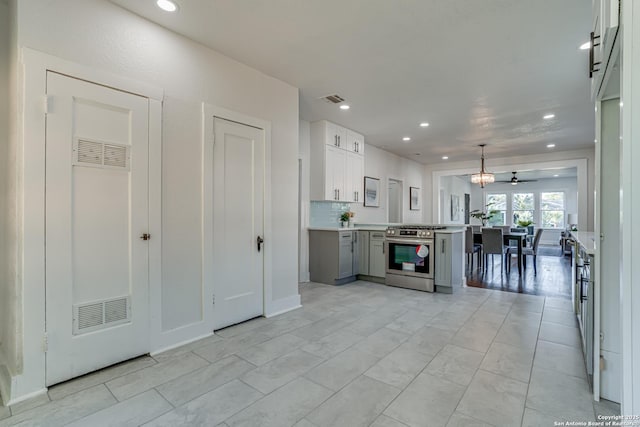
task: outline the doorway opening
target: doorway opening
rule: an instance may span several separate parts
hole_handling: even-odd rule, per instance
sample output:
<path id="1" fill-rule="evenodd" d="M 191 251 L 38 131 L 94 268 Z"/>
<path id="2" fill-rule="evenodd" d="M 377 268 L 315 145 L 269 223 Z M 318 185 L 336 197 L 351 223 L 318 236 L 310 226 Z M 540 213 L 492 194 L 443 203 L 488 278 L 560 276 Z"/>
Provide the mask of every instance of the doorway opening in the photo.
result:
<path id="1" fill-rule="evenodd" d="M 388 181 L 388 223 L 403 223 L 403 182 L 400 180 L 389 178 Z"/>

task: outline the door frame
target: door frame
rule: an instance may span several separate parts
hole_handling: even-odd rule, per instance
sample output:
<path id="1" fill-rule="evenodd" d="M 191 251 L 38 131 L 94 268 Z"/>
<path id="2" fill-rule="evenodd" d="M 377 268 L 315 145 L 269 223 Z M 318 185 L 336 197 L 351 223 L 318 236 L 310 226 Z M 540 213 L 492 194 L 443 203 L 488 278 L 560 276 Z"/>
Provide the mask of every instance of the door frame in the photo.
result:
<path id="1" fill-rule="evenodd" d="M 18 101 L 19 124 L 16 137 L 21 144 L 17 153 L 16 164 L 18 181 L 16 211 L 17 225 L 19 230 L 17 238 L 17 286 L 22 292 L 22 312 L 16 326 L 17 346 L 21 350 L 22 357 L 14 368 L 15 372 L 0 371 L 0 389 L 9 401 L 4 403 L 12 404 L 45 393 L 46 365 L 45 228 L 45 156 L 46 112 L 49 104 L 46 96 L 46 72 L 52 71 L 85 81 L 127 92 L 147 98 L 149 103 L 149 232 L 154 237 L 149 243 L 149 295 L 151 347 L 156 343 L 160 332 L 161 252 L 161 200 L 162 190 L 161 159 L 162 151 L 161 130 L 163 89 L 145 83 L 122 77 L 91 67 L 79 64 L 27 48 L 21 48 Z"/>
<path id="2" fill-rule="evenodd" d="M 202 109 L 202 206 L 202 244 L 203 310 L 206 324 L 211 331 L 214 326 L 211 307 L 214 291 L 215 273 L 207 260 L 213 259 L 213 178 L 214 138 L 215 134 L 213 124 L 215 117 L 262 129 L 264 133 L 265 145 L 264 172 L 264 196 L 263 212 L 265 249 L 264 254 L 263 281 L 263 315 L 267 318 L 288 310 L 288 307 L 279 307 L 273 303 L 272 274 L 272 247 L 273 236 L 272 232 L 271 203 L 271 122 L 218 106 L 202 102 Z"/>

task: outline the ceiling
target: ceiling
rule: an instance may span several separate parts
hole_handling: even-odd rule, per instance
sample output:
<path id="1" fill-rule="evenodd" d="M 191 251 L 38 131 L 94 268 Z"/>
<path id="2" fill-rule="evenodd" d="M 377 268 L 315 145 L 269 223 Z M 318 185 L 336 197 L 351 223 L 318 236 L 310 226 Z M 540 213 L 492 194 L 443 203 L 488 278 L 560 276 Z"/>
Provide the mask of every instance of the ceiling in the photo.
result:
<path id="1" fill-rule="evenodd" d="M 155 0 L 111 0 L 112 2 L 300 89 L 300 118 L 310 121 L 327 119 L 363 133 L 367 143 L 426 164 L 443 162 L 444 154 L 452 161 L 478 159 L 478 144 L 486 143 L 487 158 L 548 153 L 547 143 L 555 143 L 558 151 L 594 147 L 594 105 L 590 102 L 587 70 L 588 52 L 577 48 L 588 39 L 591 20 L 591 2 L 583 0 L 481 0 L 348 0 L 273 0 L 263 1 L 231 0 L 178 0 L 179 11 L 170 15 L 155 6 Z M 318 98 L 339 93 L 352 108 L 346 112 Z M 554 112 L 555 118 L 546 121 L 542 116 Z M 431 124 L 425 128 L 418 127 L 423 120 Z M 401 140 L 406 136 L 412 138 L 408 143 Z"/>

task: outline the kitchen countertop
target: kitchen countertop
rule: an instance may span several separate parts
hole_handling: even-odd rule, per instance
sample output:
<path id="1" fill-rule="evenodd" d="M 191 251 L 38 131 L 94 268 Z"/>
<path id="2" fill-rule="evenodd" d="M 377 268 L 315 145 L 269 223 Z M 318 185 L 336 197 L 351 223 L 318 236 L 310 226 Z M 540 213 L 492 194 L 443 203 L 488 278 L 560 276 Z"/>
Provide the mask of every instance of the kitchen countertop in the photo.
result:
<path id="1" fill-rule="evenodd" d="M 387 226 L 369 225 L 362 225 L 364 226 L 346 227 L 308 227 L 309 230 L 322 231 L 383 231 L 387 230 Z M 449 234 L 460 233 L 464 231 L 464 227 L 459 227 L 453 226 L 446 229 L 436 230 L 432 230 L 436 233 Z"/>
<path id="2" fill-rule="evenodd" d="M 571 231 L 572 236 L 584 249 L 589 255 L 595 255 L 597 247 L 595 239 L 595 235 L 594 232 Z"/>
<path id="3" fill-rule="evenodd" d="M 385 226 L 356 226 L 354 227 L 308 227 L 308 230 L 319 231 L 385 231 L 387 227 Z"/>

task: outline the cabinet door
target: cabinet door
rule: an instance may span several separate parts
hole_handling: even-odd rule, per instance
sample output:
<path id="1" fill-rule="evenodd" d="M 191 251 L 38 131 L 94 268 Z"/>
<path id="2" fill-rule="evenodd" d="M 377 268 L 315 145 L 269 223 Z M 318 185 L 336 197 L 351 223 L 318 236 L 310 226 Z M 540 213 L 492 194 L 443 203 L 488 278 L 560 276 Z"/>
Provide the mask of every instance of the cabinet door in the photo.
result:
<path id="1" fill-rule="evenodd" d="M 434 265 L 435 275 L 435 284 L 441 286 L 451 286 L 451 248 L 449 235 L 436 235 L 435 242 L 435 260 Z"/>
<path id="2" fill-rule="evenodd" d="M 369 239 L 370 233 L 367 231 L 358 231 L 358 253 L 359 263 L 358 274 L 369 275 Z"/>
<path id="3" fill-rule="evenodd" d="M 346 149 L 351 152 L 357 153 L 364 156 L 364 137 L 358 133 L 348 130 L 346 132 L 347 145 L 346 143 Z"/>
<path id="4" fill-rule="evenodd" d="M 371 232 L 370 235 L 369 258 L 369 275 L 376 277 L 385 277 L 385 265 L 384 242 L 384 232 Z"/>
<path id="5" fill-rule="evenodd" d="M 327 145 L 325 148 L 325 200 L 344 200 L 347 193 L 344 186 L 345 182 L 346 158 L 346 152 L 337 147 Z"/>
<path id="6" fill-rule="evenodd" d="M 364 166 L 364 157 L 352 152 L 347 152 L 347 165 L 345 186 L 346 188 L 346 200 L 352 202 L 363 203 L 363 188 Z"/>
<path id="7" fill-rule="evenodd" d="M 353 247 L 352 232 L 340 232 L 339 235 L 339 258 L 338 275 L 338 279 L 342 279 L 353 275 Z"/>
<path id="8" fill-rule="evenodd" d="M 347 138 L 347 132 L 345 128 L 329 122 L 326 122 L 325 145 L 333 146 L 337 148 L 346 149 L 348 143 Z"/>

